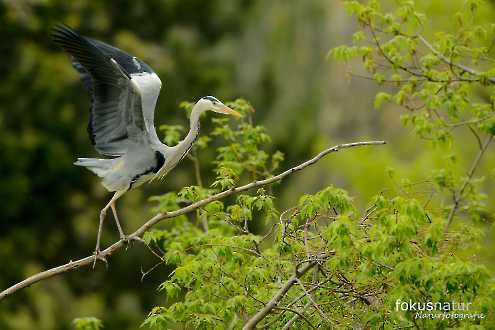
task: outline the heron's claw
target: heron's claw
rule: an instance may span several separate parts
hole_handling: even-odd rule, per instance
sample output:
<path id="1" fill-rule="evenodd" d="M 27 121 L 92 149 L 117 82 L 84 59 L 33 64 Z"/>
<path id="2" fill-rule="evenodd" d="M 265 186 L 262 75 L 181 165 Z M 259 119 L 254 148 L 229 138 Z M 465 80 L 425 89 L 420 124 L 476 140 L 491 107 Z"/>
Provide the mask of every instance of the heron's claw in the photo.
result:
<path id="1" fill-rule="evenodd" d="M 94 251 L 93 260 L 93 267 L 92 267 L 94 270 L 97 260 L 99 260 L 105 263 L 106 268 L 108 268 L 108 261 L 107 261 L 105 256 L 103 255 L 99 249 L 97 249 Z"/>
<path id="2" fill-rule="evenodd" d="M 122 241 L 126 247 L 126 249 L 125 247 L 126 251 L 132 241 L 132 239 L 131 239 L 126 235 L 122 233 L 120 235 L 120 241 Z"/>

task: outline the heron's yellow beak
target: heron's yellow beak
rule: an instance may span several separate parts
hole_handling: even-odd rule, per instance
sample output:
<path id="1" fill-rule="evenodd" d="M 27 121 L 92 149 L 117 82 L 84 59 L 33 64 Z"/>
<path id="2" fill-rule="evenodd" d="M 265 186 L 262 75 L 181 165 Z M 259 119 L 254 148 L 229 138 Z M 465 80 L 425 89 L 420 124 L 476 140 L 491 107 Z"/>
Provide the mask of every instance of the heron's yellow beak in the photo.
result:
<path id="1" fill-rule="evenodd" d="M 242 117 L 242 115 L 236 111 L 227 106 L 225 106 L 225 107 L 221 109 L 221 112 L 228 115 L 235 116 L 233 117 L 238 118 Z"/>

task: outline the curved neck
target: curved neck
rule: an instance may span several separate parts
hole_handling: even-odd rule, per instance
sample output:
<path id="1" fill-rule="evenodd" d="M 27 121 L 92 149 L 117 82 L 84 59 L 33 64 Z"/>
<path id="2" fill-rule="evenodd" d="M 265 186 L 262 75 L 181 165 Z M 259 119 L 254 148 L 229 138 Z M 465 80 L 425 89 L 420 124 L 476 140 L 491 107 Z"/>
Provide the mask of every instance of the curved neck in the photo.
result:
<path id="1" fill-rule="evenodd" d="M 200 116 L 203 111 L 197 107 L 194 107 L 191 114 L 190 121 L 190 128 L 189 132 L 184 140 L 184 141 L 189 140 L 192 142 L 196 139 L 199 133 L 200 125 Z"/>
<path id="2" fill-rule="evenodd" d="M 199 133 L 200 125 L 199 117 L 203 111 L 200 107 L 194 106 L 190 118 L 190 129 L 188 133 L 184 139 L 178 143 L 177 147 L 179 150 L 179 152 L 182 156 L 189 151 L 189 150 L 196 139 Z"/>
<path id="3" fill-rule="evenodd" d="M 164 164 L 156 176 L 162 178 L 174 167 L 182 160 L 191 148 L 199 133 L 199 120 L 200 114 L 205 111 L 198 106 L 194 106 L 192 111 L 190 119 L 190 129 L 188 133 L 185 138 L 176 145 L 169 150 L 168 154 L 172 156 L 166 159 Z"/>

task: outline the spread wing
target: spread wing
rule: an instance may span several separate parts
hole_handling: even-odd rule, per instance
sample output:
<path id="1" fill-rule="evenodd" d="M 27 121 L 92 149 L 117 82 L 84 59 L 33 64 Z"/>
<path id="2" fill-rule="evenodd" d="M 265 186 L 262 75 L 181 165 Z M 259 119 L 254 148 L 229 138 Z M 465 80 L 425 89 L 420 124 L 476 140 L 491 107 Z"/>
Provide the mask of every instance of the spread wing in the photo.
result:
<path id="1" fill-rule="evenodd" d="M 96 150 L 102 154 L 113 156 L 125 154 L 131 142 L 143 144 L 160 143 L 154 127 L 154 110 L 161 86 L 161 81 L 149 66 L 143 62 L 119 49 L 99 41 L 84 37 L 65 26 L 59 25 L 52 30 L 52 39 L 73 57 L 73 66 L 81 73 L 81 80 L 90 93 L 92 98 L 88 128 L 89 137 Z"/>

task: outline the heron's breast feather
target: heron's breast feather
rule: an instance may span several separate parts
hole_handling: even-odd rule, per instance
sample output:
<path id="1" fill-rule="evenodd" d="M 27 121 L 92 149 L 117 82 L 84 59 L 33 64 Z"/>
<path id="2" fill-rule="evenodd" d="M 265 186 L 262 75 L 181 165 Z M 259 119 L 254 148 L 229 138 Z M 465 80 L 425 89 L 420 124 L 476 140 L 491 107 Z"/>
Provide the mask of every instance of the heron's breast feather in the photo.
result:
<path id="1" fill-rule="evenodd" d="M 124 165 L 124 160 L 123 162 L 122 160 L 117 162 L 111 167 L 112 171 L 118 171 L 122 169 Z"/>

